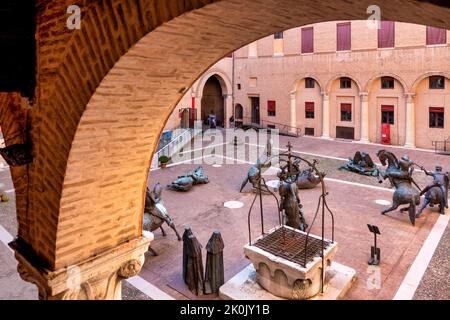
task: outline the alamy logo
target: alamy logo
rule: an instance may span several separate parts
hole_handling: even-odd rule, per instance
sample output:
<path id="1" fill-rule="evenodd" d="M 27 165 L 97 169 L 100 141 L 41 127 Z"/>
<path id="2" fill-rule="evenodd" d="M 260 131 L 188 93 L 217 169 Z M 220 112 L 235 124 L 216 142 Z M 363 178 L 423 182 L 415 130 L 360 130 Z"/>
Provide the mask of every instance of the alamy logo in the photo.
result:
<path id="1" fill-rule="evenodd" d="M 77 30 L 81 29 L 81 10 L 79 6 L 75 5 L 72 5 L 67 8 L 67 14 L 69 14 L 70 15 L 67 20 L 66 24 L 68 29 L 71 30 Z"/>
<path id="2" fill-rule="evenodd" d="M 370 5 L 367 9 L 366 13 L 370 15 L 367 20 L 367 27 L 372 30 L 381 28 L 381 22 L 380 24 L 381 18 L 381 9 L 379 6 L 375 5 Z"/>

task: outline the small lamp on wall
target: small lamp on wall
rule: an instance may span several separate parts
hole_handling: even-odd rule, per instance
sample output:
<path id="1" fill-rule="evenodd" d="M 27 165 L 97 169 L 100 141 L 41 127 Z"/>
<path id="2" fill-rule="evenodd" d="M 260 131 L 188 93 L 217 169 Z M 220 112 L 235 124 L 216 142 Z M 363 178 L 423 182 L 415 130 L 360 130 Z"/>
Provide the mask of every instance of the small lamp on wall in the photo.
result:
<path id="1" fill-rule="evenodd" d="M 4 158 L 8 165 L 12 167 L 21 166 L 31 163 L 33 160 L 32 152 L 32 148 L 30 143 L 23 144 L 15 144 L 4 148 L 0 148 L 0 155 Z"/>

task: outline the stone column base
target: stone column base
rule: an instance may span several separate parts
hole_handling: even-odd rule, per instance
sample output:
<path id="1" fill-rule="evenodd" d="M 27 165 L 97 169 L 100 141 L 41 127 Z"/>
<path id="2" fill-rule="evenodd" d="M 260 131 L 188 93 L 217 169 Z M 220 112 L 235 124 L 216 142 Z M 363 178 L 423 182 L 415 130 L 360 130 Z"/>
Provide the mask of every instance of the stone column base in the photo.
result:
<path id="1" fill-rule="evenodd" d="M 121 300 L 121 280 L 136 276 L 140 271 L 145 259 L 144 255 L 148 250 L 150 243 L 153 239 L 153 234 L 144 231 L 144 236 L 129 241 L 78 264 L 54 271 L 49 270 L 39 258 L 35 256 L 26 244 L 18 238 L 9 244 L 15 251 L 15 256 L 18 262 L 17 270 L 24 281 L 33 283 L 38 287 L 40 300 Z"/>
<path id="2" fill-rule="evenodd" d="M 403 146 L 406 148 L 414 149 L 417 147 L 413 144 L 407 143 Z"/>

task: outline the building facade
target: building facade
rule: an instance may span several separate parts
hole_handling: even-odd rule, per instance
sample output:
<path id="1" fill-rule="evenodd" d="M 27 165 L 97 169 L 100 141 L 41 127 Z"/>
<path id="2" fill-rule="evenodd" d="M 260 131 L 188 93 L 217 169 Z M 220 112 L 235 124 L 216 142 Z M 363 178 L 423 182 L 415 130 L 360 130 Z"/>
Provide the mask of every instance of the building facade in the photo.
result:
<path id="1" fill-rule="evenodd" d="M 194 106 L 203 121 L 210 109 L 222 108 L 221 118 L 225 127 L 229 126 L 229 119 L 232 114 L 238 122 L 251 123 L 265 127 L 286 128 L 293 131 L 299 129 L 303 134 L 317 137 L 354 140 L 363 142 L 382 143 L 410 147 L 433 148 L 433 141 L 441 141 L 450 136 L 450 60 L 449 31 L 441 29 L 405 23 L 383 21 L 377 26 L 367 21 L 334 21 L 305 26 L 284 31 L 259 40 L 241 48 L 234 53 L 232 58 L 225 58 L 214 66 L 196 82 L 183 99 L 172 116 L 168 126 L 183 122 L 182 106 Z"/>

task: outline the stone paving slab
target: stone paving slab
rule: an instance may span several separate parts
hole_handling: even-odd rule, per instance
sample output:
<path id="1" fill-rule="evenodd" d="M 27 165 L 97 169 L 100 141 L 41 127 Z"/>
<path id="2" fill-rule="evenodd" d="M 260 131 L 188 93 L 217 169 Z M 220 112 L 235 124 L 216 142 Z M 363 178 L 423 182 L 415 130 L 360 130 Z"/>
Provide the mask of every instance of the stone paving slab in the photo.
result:
<path id="1" fill-rule="evenodd" d="M 450 223 L 445 230 L 443 237 L 442 237 L 430 263 L 417 289 L 413 298 L 415 300 L 450 300 L 450 257 L 449 253 L 450 251 Z"/>

